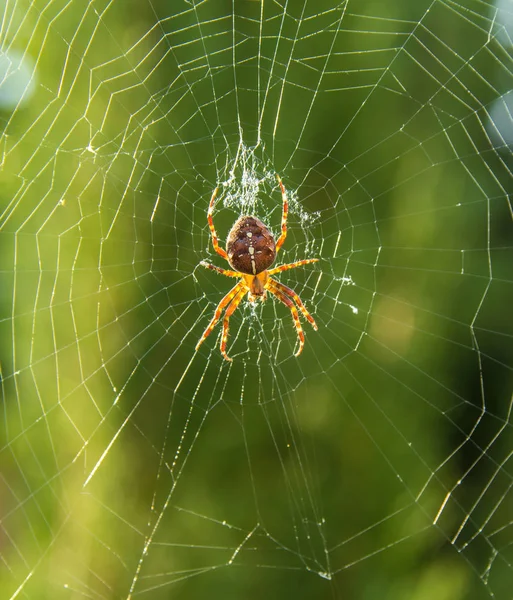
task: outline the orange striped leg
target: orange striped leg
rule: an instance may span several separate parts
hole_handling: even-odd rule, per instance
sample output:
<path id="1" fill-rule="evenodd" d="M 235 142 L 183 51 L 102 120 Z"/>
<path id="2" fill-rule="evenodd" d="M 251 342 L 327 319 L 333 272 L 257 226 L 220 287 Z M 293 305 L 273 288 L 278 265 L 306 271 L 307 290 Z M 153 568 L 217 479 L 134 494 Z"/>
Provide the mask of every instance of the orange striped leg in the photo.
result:
<path id="1" fill-rule="evenodd" d="M 307 264 L 317 262 L 320 260 L 317 258 L 313 258 L 311 259 L 306 259 L 302 260 L 292 263 L 282 265 L 269 270 L 268 269 L 268 274 L 271 275 L 290 269 L 298 267 Z"/>
<path id="2" fill-rule="evenodd" d="M 217 272 L 223 275 L 230 277 L 242 277 L 242 274 L 238 272 L 230 270 L 223 269 L 211 264 L 206 262 L 207 261 L 200 261 L 200 265 Z"/>
<path id="3" fill-rule="evenodd" d="M 280 185 L 283 203 L 283 209 L 281 225 L 281 234 L 276 244 L 276 252 L 282 246 L 286 238 L 287 232 L 288 203 L 286 192 L 280 177 L 276 175 L 279 185 Z"/>
<path id="4" fill-rule="evenodd" d="M 224 309 L 234 298 L 241 290 L 245 290 L 244 283 L 245 282 L 241 281 L 235 285 L 225 297 L 221 300 L 216 309 L 214 316 L 198 342 L 196 346 L 196 351 L 211 332 L 219 320 Z"/>
<path id="5" fill-rule="evenodd" d="M 293 299 L 296 303 L 298 307 L 303 315 L 312 325 L 315 330 L 319 329 L 318 328 L 315 321 L 306 308 L 302 302 L 299 296 L 295 291 L 281 283 L 270 278 L 267 283 L 272 282 L 271 285 L 273 289 L 277 289 Z"/>
<path id="6" fill-rule="evenodd" d="M 218 189 L 217 187 L 213 193 L 211 198 L 207 215 L 208 222 L 211 234 L 213 246 L 215 251 L 221 256 L 225 259 L 228 260 L 227 254 L 225 250 L 219 247 L 218 239 L 213 222 L 212 215 L 213 212 L 215 199 L 217 195 Z"/>
<path id="7" fill-rule="evenodd" d="M 295 355 L 295 356 L 299 356 L 303 349 L 305 340 L 304 335 L 299 318 L 298 312 L 294 304 L 290 298 L 289 298 L 275 286 L 271 284 L 268 288 L 276 297 L 290 309 L 294 322 L 299 340 L 299 348 Z"/>
<path id="8" fill-rule="evenodd" d="M 226 311 L 223 323 L 223 332 L 221 341 L 220 348 L 221 353 L 226 360 L 231 361 L 234 360 L 228 356 L 226 352 L 226 346 L 228 337 L 229 325 L 229 321 L 230 317 L 236 309 L 244 296 L 247 292 L 246 288 L 242 288 L 236 295 L 231 302 Z"/>

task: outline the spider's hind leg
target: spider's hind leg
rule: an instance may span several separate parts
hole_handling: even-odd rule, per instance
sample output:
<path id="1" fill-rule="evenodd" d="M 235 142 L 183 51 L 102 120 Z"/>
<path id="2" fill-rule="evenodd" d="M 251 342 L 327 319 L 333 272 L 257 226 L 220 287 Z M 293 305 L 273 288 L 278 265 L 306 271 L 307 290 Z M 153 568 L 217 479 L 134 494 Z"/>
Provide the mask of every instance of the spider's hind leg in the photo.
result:
<path id="1" fill-rule="evenodd" d="M 222 257 L 226 260 L 228 260 L 227 254 L 225 250 L 219 246 L 217 234 L 214 225 L 212 216 L 214 207 L 215 200 L 219 188 L 216 188 L 213 193 L 210 201 L 207 216 L 208 223 L 211 234 L 212 239 L 212 243 L 215 251 Z"/>
<path id="2" fill-rule="evenodd" d="M 285 241 L 287 234 L 288 203 L 286 192 L 283 184 L 279 175 L 276 175 L 281 191 L 283 204 L 283 208 L 281 226 L 281 234 L 279 238 L 276 243 L 276 251 L 278 251 Z"/>

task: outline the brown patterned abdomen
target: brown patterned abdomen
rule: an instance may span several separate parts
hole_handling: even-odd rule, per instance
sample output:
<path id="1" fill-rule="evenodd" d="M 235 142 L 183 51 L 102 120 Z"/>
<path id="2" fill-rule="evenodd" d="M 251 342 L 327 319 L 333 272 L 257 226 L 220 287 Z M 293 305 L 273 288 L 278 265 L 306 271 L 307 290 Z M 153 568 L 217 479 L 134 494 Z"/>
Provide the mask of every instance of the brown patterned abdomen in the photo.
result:
<path id="1" fill-rule="evenodd" d="M 260 273 L 268 269 L 270 265 L 274 262 L 276 255 L 276 248 L 275 241 L 272 235 L 265 225 L 257 218 L 250 216 L 243 216 L 238 219 L 233 226 L 228 236 L 226 248 L 229 262 L 233 269 L 242 273 L 253 275 Z"/>

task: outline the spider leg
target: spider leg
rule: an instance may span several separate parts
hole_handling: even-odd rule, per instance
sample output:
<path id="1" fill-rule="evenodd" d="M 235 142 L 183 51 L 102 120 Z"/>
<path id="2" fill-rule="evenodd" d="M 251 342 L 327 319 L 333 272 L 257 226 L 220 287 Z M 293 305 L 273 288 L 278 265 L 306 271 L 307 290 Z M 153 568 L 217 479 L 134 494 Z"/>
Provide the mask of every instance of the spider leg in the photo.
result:
<path id="1" fill-rule="evenodd" d="M 215 229 L 212 216 L 213 211 L 215 199 L 219 188 L 216 188 L 213 193 L 211 198 L 207 215 L 208 222 L 211 234 L 213 246 L 215 251 L 222 257 L 228 261 L 228 257 L 226 251 L 219 246 L 218 239 Z"/>
<path id="2" fill-rule="evenodd" d="M 225 295 L 218 305 L 214 314 L 214 316 L 198 342 L 195 348 L 196 351 L 211 332 L 219 320 L 224 309 L 237 295 L 241 290 L 245 291 L 245 285 L 244 281 L 240 281 Z"/>
<path id="3" fill-rule="evenodd" d="M 299 319 L 299 315 L 297 310 L 292 300 L 285 295 L 280 289 L 271 283 L 268 286 L 268 290 L 273 294 L 284 304 L 290 309 L 294 322 L 299 340 L 299 348 L 295 355 L 295 356 L 299 356 L 303 349 L 305 339 L 302 327 Z"/>
<path id="4" fill-rule="evenodd" d="M 223 324 L 223 332 L 221 340 L 220 349 L 221 353 L 226 360 L 231 361 L 234 360 L 228 356 L 226 352 L 226 346 L 228 337 L 229 325 L 229 321 L 230 317 L 236 309 L 246 293 L 248 291 L 243 287 L 235 296 L 228 307 L 225 314 Z"/>
<path id="5" fill-rule="evenodd" d="M 305 318 L 310 322 L 314 329 L 314 330 L 318 330 L 318 328 L 315 321 L 306 308 L 302 302 L 299 296 L 295 291 L 281 283 L 272 279 L 268 279 L 268 285 L 270 285 L 272 290 L 276 289 L 288 296 L 292 298 L 296 303 L 299 309 Z"/>
<path id="6" fill-rule="evenodd" d="M 288 201 L 287 199 L 286 192 L 280 177 L 276 175 L 281 191 L 283 203 L 283 210 L 281 224 L 281 234 L 279 238 L 276 243 L 276 253 L 283 244 L 286 238 L 287 232 Z"/>
<path id="7" fill-rule="evenodd" d="M 238 272 L 221 268 L 206 262 L 207 261 L 201 261 L 199 264 L 204 267 L 212 270 L 229 277 L 242 277 L 242 274 Z"/>
<path id="8" fill-rule="evenodd" d="M 268 274 L 271 275 L 290 269 L 298 267 L 307 264 L 319 261 L 319 258 L 313 258 L 311 259 L 305 259 L 292 263 L 281 265 L 272 269 L 268 270 Z"/>

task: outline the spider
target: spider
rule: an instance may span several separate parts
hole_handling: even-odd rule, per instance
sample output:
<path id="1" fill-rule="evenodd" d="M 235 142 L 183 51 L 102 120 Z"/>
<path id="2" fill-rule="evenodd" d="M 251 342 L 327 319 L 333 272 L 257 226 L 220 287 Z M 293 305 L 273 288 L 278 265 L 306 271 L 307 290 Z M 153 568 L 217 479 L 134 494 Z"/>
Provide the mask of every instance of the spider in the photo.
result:
<path id="1" fill-rule="evenodd" d="M 258 299 L 265 301 L 267 291 L 273 294 L 290 309 L 299 340 L 299 347 L 295 357 L 302 352 L 304 345 L 304 335 L 295 303 L 303 315 L 311 324 L 316 331 L 318 328 L 313 318 L 309 313 L 296 292 L 270 277 L 276 273 L 318 261 L 317 258 L 306 259 L 268 269 L 274 261 L 278 251 L 286 239 L 288 207 L 286 192 L 280 177 L 277 175 L 283 202 L 283 210 L 281 224 L 281 234 L 276 243 L 266 224 L 252 216 L 241 216 L 234 224 L 227 237 L 226 250 L 220 248 L 212 217 L 218 187 L 214 190 L 210 202 L 207 215 L 214 250 L 229 263 L 234 270 L 220 268 L 204 261 L 199 262 L 203 266 L 226 276 L 241 279 L 222 299 L 218 305 L 211 321 L 196 345 L 196 351 L 212 331 L 226 308 L 223 324 L 223 331 L 220 347 L 221 353 L 226 360 L 232 361 L 226 352 L 230 317 L 246 294 L 250 302 L 254 302 Z"/>

